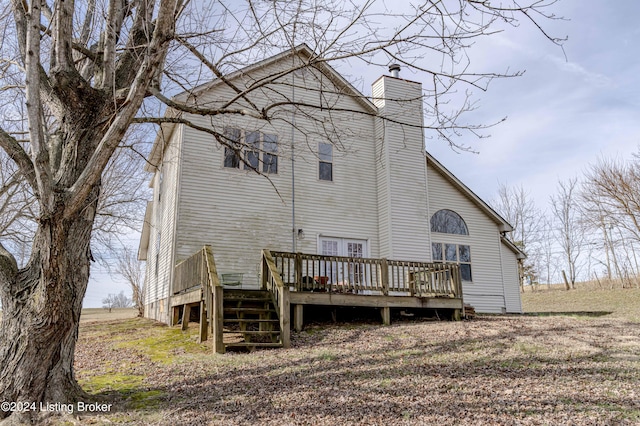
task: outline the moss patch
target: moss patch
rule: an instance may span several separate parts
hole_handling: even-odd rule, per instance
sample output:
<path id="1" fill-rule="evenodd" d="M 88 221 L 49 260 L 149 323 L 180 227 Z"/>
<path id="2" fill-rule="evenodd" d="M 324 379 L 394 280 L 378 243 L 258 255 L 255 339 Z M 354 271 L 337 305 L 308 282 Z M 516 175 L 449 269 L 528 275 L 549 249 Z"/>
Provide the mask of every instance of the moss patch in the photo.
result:
<path id="1" fill-rule="evenodd" d="M 106 374 L 86 377 L 80 380 L 79 382 L 85 390 L 91 393 L 106 393 L 113 392 L 124 393 L 129 392 L 140 387 L 145 377 L 137 375 L 131 375 L 114 372 Z"/>
<path id="2" fill-rule="evenodd" d="M 144 377 L 139 375 L 131 375 L 114 372 L 103 375 L 88 377 L 80 381 L 81 386 L 90 393 L 97 394 L 118 395 L 124 402 L 126 409 L 140 410 L 151 409 L 158 407 L 165 394 L 161 391 L 157 390 L 149 390 L 144 387 Z"/>
<path id="3" fill-rule="evenodd" d="M 207 346 L 204 344 L 197 343 L 198 335 L 197 327 L 192 327 L 184 332 L 178 327 L 171 328 L 167 327 L 157 329 L 149 329 L 147 336 L 136 339 L 121 342 L 116 345 L 117 348 L 132 348 L 146 355 L 154 362 L 169 364 L 175 361 L 180 355 L 191 354 L 203 354 L 208 353 Z"/>

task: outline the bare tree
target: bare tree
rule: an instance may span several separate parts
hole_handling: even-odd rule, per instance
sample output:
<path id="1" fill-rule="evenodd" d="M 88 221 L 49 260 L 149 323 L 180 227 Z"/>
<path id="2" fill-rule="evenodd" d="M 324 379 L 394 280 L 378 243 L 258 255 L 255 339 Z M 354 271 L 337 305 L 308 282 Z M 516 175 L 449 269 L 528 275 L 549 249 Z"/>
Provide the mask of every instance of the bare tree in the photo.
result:
<path id="1" fill-rule="evenodd" d="M 387 10 L 384 2 L 364 0 L 361 4 L 331 0 L 306 0 L 267 2 L 185 2 L 181 0 L 78 2 L 55 0 L 14 0 L 1 16 L 4 30 L 0 46 L 0 97 L 24 114 L 13 113 L 18 123 L 0 124 L 0 146 L 15 164 L 25 185 L 37 201 L 35 231 L 28 263 L 20 269 L 14 255 L 0 245 L 0 297 L 4 309 L 0 335 L 0 400 L 69 403 L 86 397 L 74 378 L 73 360 L 80 313 L 90 271 L 90 243 L 103 184 L 104 171 L 134 123 L 181 123 L 211 134 L 216 142 L 235 150 L 239 149 L 222 131 L 185 118 L 185 113 L 198 117 L 241 116 L 263 121 L 290 120 L 292 109 L 313 118 L 315 111 L 335 108 L 324 100 L 341 94 L 325 94 L 314 101 L 295 101 L 289 94 L 294 86 L 287 77 L 311 68 L 321 70 L 322 64 L 350 60 L 380 65 L 398 62 L 428 77 L 426 127 L 454 144 L 452 136 L 465 129 L 475 134 L 479 127 L 461 122 L 459 113 L 471 107 L 467 98 L 454 110 L 447 101 L 455 97 L 456 87 L 485 89 L 491 80 L 507 74 L 474 71 L 466 51 L 476 38 L 491 34 L 496 22 L 518 25 L 519 17 L 540 27 L 537 20 L 549 17 L 548 6 L 554 2 L 530 1 L 526 4 L 467 1 L 449 4 L 427 1 L 399 12 Z M 235 86 L 232 74 L 246 65 L 281 51 L 290 51 L 295 59 L 289 69 L 282 69 L 243 86 Z M 193 88 L 214 78 L 229 87 L 229 99 L 209 101 Z M 298 129 L 303 133 L 341 144 L 333 137 L 341 126 L 318 121 L 314 129 Z M 17 422 L 35 422 L 34 413 L 2 413 L 0 417 L 10 416 Z M 315 54 L 296 56 L 296 45 L 307 43 Z M 262 93 L 266 102 L 255 102 L 255 94 Z M 175 99 L 170 97 L 181 90 L 185 94 Z"/>
<path id="2" fill-rule="evenodd" d="M 119 294 L 110 294 L 102 300 L 103 308 L 108 309 L 111 314 L 112 309 L 127 308 L 131 307 L 132 303 L 132 299 L 125 295 L 123 290 Z"/>
<path id="3" fill-rule="evenodd" d="M 125 245 L 116 255 L 116 260 L 114 269 L 114 273 L 126 280 L 130 287 L 132 292 L 132 300 L 133 304 L 138 311 L 138 316 L 141 317 L 144 315 L 144 297 L 145 293 L 144 284 L 144 265 L 138 260 L 135 252 Z"/>
<path id="4" fill-rule="evenodd" d="M 539 264 L 538 269 L 540 273 L 541 280 L 547 284 L 547 288 L 550 289 L 550 285 L 557 276 L 558 270 L 558 265 L 560 261 L 556 252 L 556 248 L 554 240 L 554 234 L 553 225 L 550 219 L 545 214 L 543 223 L 540 232 L 540 255 L 538 259 Z"/>
<path id="5" fill-rule="evenodd" d="M 526 253 L 527 257 L 520 265 L 519 271 L 521 291 L 524 291 L 524 283 L 527 278 L 532 284 L 538 280 L 539 272 L 536 268 L 540 255 L 540 233 L 544 218 L 541 212 L 537 209 L 533 200 L 523 186 L 515 187 L 510 187 L 505 184 L 499 184 L 498 199 L 495 206 L 499 214 L 507 220 L 513 227 L 511 234 L 511 239 L 522 251 Z"/>
<path id="6" fill-rule="evenodd" d="M 564 269 L 562 272 L 565 280 L 566 290 L 575 289 L 575 284 L 578 272 L 580 255 L 584 246 L 585 238 L 584 230 L 579 203 L 578 184 L 577 178 L 572 178 L 565 182 L 558 181 L 557 194 L 550 198 L 551 206 L 551 210 L 555 220 L 555 234 L 557 243 L 560 245 L 569 274 L 568 280 Z"/>
<path id="7" fill-rule="evenodd" d="M 614 277 L 622 281 L 624 286 L 632 286 L 632 277 L 638 276 L 638 270 L 636 252 L 636 246 L 640 240 L 640 160 L 636 154 L 631 161 L 619 161 L 602 159 L 590 167 L 586 174 L 581 195 L 585 205 L 585 214 L 591 229 L 597 230 L 600 235 L 606 260 L 606 269 L 609 280 Z"/>

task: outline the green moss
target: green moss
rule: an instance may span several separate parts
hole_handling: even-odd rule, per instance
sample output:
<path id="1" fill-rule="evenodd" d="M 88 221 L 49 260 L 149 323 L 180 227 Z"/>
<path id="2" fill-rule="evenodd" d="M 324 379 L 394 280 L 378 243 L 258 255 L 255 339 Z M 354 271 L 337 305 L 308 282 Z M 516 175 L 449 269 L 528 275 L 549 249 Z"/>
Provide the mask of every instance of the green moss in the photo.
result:
<path id="1" fill-rule="evenodd" d="M 203 354 L 208 352 L 206 345 L 202 344 L 196 342 L 198 332 L 197 327 L 193 327 L 183 332 L 179 327 L 172 328 L 164 327 L 156 330 L 149 330 L 150 335 L 139 339 L 124 341 L 117 344 L 116 347 L 121 348 L 131 348 L 140 351 L 149 357 L 152 361 L 167 364 L 173 363 L 178 355 L 192 353 Z"/>
<path id="2" fill-rule="evenodd" d="M 85 378 L 79 381 L 83 389 L 91 393 L 101 393 L 108 392 L 127 393 L 131 392 L 139 388 L 142 384 L 144 377 L 137 375 L 128 375 L 114 372 Z"/>
<path id="3" fill-rule="evenodd" d="M 153 409 L 158 407 L 165 393 L 158 390 L 148 390 L 143 386 L 144 376 L 115 373 L 109 373 L 103 375 L 90 377 L 79 381 L 83 388 L 93 394 L 103 393 L 119 394 L 126 402 L 126 409 L 139 410 Z"/>
<path id="4" fill-rule="evenodd" d="M 157 408 L 160 404 L 161 401 L 164 396 L 163 392 L 156 390 L 150 390 L 148 391 L 141 391 L 133 393 L 129 398 L 129 402 L 126 407 L 136 410 L 139 410 Z"/>

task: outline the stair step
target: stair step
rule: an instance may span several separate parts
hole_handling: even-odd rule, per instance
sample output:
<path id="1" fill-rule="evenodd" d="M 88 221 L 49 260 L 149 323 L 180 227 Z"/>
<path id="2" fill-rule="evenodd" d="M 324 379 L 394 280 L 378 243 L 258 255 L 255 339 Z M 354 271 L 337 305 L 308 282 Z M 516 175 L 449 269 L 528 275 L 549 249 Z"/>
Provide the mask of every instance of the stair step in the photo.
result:
<path id="1" fill-rule="evenodd" d="M 237 343 L 229 343 L 225 344 L 226 349 L 227 348 L 249 348 L 253 347 L 274 348 L 280 348 L 283 346 L 282 343 L 263 343 L 243 342 L 239 342 Z"/>
<path id="2" fill-rule="evenodd" d="M 238 297 L 226 297 L 225 295 L 224 300 L 225 303 L 232 302 L 239 303 L 237 302 L 244 303 L 271 303 L 272 299 L 269 297 L 258 297 L 254 298 Z"/>
<path id="3" fill-rule="evenodd" d="M 230 330 L 226 330 L 222 333 L 233 334 L 255 335 L 267 335 L 280 334 L 281 332 L 280 330 L 264 331 L 250 331 Z"/>
<path id="4" fill-rule="evenodd" d="M 246 299 L 257 298 L 271 298 L 271 294 L 267 291 L 257 290 L 227 290 L 225 289 L 223 293 L 224 299 L 233 298 L 242 298 Z"/>
<path id="5" fill-rule="evenodd" d="M 275 309 L 268 308 L 246 307 L 232 307 L 234 308 L 224 307 L 224 314 L 230 313 L 228 314 L 234 313 L 255 314 L 276 313 Z"/>
<path id="6" fill-rule="evenodd" d="M 253 323 L 251 322 L 260 323 L 279 323 L 279 319 L 258 319 L 244 318 L 240 319 L 238 318 L 225 318 L 222 322 L 229 323 Z"/>
<path id="7" fill-rule="evenodd" d="M 243 308 L 264 309 L 275 309 L 270 302 L 252 301 L 244 300 L 246 301 L 227 303 L 225 300 L 224 308 Z"/>

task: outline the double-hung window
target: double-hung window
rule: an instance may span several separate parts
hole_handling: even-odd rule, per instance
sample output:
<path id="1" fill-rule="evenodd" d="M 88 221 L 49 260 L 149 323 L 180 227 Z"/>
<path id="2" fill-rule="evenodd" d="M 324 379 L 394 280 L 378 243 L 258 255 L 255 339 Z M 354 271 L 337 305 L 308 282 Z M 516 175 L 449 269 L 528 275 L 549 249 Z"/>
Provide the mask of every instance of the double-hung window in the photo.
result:
<path id="1" fill-rule="evenodd" d="M 277 136 L 272 134 L 263 134 L 263 173 L 267 173 L 272 174 L 277 173 L 278 168 L 277 141 Z"/>
<path id="2" fill-rule="evenodd" d="M 253 169 L 254 170 L 258 170 L 259 166 L 260 152 L 260 132 L 245 132 L 245 140 L 246 144 L 244 152 L 244 169 L 247 170 Z"/>
<path id="3" fill-rule="evenodd" d="M 333 145 L 328 143 L 319 143 L 318 147 L 319 169 L 319 180 L 333 181 Z"/>
<path id="4" fill-rule="evenodd" d="M 244 170 L 253 170 L 267 174 L 276 174 L 278 171 L 278 144 L 277 135 L 273 134 L 268 134 L 257 131 L 249 131 L 233 128 L 225 128 L 224 133 L 225 138 L 230 146 L 225 146 L 224 168 L 230 168 L 241 169 L 241 163 Z"/>
<path id="5" fill-rule="evenodd" d="M 224 163 L 224 167 L 229 168 L 239 168 L 240 162 L 240 147 L 241 133 L 240 129 L 230 128 L 224 128 L 224 139 L 229 145 L 225 147 Z"/>

